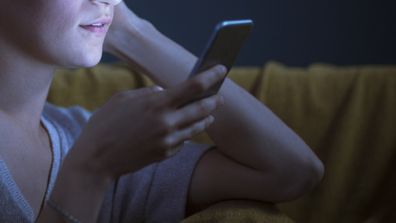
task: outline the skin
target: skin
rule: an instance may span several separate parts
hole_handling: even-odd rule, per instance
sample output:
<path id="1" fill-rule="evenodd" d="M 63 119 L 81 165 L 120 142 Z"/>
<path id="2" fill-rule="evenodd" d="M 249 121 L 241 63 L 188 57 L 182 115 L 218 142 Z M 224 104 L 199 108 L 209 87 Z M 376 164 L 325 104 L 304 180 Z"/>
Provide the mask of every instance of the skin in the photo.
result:
<path id="1" fill-rule="evenodd" d="M 151 163 L 163 160 L 176 153 L 179 145 L 197 133 L 207 131 L 216 144 L 216 148 L 206 153 L 196 167 L 190 187 L 186 210 L 189 215 L 216 202 L 227 199 L 252 199 L 270 202 L 284 201 L 296 198 L 312 188 L 323 176 L 323 166 L 307 145 L 264 105 L 227 78 L 219 94 L 184 106 L 186 102 L 203 92 L 222 78 L 225 72 L 223 66 L 217 66 L 186 82 L 186 77 L 196 61 L 196 57 L 160 33 L 148 22 L 138 17 L 123 4 L 116 0 L 76 0 L 72 1 L 56 0 L 3 0 L 0 10 L 0 68 L 0 95 L 8 95 L 0 98 L 0 155 L 10 168 L 11 173 L 33 210 L 38 222 L 63 222 L 63 218 L 43 201 L 51 162 L 51 151 L 48 135 L 39 121 L 53 76 L 53 71 L 58 67 L 89 67 L 98 63 L 103 49 L 129 62 L 132 66 L 145 72 L 166 90 L 158 88 L 148 88 L 116 94 L 91 118 L 64 161 L 51 197 L 53 201 L 83 222 L 96 222 L 105 190 L 112 181 L 123 174 L 135 171 Z M 94 36 L 81 29 L 79 25 L 89 23 L 100 17 L 113 17 L 115 7 L 114 21 L 108 35 Z M 131 120 L 132 125 L 124 120 Z"/>

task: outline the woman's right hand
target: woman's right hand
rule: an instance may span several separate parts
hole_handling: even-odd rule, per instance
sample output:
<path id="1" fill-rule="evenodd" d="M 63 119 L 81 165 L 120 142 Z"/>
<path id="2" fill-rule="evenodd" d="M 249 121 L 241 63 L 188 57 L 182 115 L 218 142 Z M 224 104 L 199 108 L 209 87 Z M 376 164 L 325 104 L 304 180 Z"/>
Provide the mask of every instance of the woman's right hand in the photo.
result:
<path id="1" fill-rule="evenodd" d="M 207 90 L 213 85 L 224 78 L 225 70 L 224 66 L 217 66 L 182 83 L 175 87 L 163 91 L 158 87 L 154 87 L 128 91 L 116 94 L 90 118 L 66 159 L 74 164 L 79 166 L 85 170 L 107 177 L 114 178 L 126 173 L 135 171 L 154 162 L 163 160 L 174 154 L 179 146 L 194 135 L 203 131 L 215 120 L 211 115 L 223 100 L 221 96 L 216 95 L 189 103 L 193 99 Z"/>

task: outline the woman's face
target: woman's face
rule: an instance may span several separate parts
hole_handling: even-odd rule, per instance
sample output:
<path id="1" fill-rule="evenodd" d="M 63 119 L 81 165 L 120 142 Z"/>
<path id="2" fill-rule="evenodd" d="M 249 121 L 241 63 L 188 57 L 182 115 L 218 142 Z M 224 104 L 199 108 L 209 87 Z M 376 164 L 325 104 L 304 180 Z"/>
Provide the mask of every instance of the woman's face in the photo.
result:
<path id="1" fill-rule="evenodd" d="M 98 63 L 102 55 L 102 47 L 106 33 L 113 17 L 114 6 L 122 0 L 1 0 L 2 6 L 0 9 L 0 41 L 1 41 L 26 56 L 47 64 L 65 67 L 85 67 L 92 66 Z"/>

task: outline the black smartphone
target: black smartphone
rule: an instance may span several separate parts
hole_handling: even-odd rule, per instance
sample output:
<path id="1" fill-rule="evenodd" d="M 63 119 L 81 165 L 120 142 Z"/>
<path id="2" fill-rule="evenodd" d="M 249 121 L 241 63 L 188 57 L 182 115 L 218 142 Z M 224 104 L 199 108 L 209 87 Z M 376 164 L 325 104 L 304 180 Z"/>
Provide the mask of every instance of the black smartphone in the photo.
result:
<path id="1" fill-rule="evenodd" d="M 250 33 L 253 26 L 253 21 L 249 19 L 242 20 L 229 20 L 218 23 L 213 32 L 203 52 L 196 63 L 190 74 L 189 78 L 202 72 L 214 66 L 219 64 L 224 65 L 227 69 L 227 73 L 232 67 L 234 63 L 237 58 L 239 52 Z M 195 100 L 210 96 L 216 94 L 219 90 L 224 80 L 222 80 L 202 95 L 195 99 Z"/>

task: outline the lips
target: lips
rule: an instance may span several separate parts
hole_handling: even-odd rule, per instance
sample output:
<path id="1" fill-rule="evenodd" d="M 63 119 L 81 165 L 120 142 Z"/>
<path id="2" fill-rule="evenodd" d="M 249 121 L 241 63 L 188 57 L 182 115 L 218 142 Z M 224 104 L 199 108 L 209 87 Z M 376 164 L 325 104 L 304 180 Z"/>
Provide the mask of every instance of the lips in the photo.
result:
<path id="1" fill-rule="evenodd" d="M 109 18 L 100 18 L 90 22 L 88 22 L 80 25 L 80 27 L 89 32 L 97 34 L 103 34 L 107 32 L 108 28 L 111 23 L 111 19 Z"/>
<path id="2" fill-rule="evenodd" d="M 82 26 L 79 26 L 87 31 L 95 33 L 102 33 L 107 32 L 107 28 L 105 24 L 101 24 L 97 23 L 99 24 L 85 25 L 80 25 Z"/>

